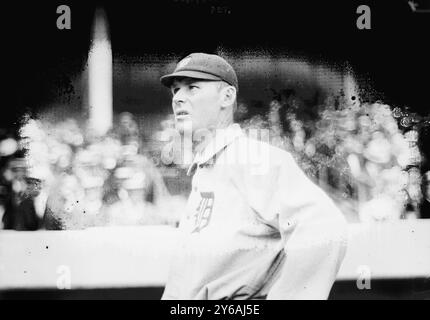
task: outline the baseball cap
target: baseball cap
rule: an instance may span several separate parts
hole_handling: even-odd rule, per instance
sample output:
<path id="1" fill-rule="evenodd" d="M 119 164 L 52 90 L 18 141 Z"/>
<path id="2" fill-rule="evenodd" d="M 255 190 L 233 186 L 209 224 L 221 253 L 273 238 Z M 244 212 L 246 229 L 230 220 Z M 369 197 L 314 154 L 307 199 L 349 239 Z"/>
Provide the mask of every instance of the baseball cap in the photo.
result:
<path id="1" fill-rule="evenodd" d="M 161 77 L 160 80 L 163 85 L 170 87 L 174 79 L 178 77 L 185 77 L 208 80 L 222 80 L 233 86 L 238 90 L 238 82 L 236 74 L 232 66 L 224 59 L 218 55 L 202 53 L 192 53 L 181 60 L 177 65 L 173 73 Z"/>

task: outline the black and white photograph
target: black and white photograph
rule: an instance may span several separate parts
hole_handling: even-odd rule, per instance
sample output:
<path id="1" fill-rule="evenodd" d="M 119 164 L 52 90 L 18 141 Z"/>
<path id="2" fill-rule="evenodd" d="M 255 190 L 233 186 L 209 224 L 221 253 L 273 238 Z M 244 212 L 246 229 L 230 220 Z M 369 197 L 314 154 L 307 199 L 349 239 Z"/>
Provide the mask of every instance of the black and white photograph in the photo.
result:
<path id="1" fill-rule="evenodd" d="M 236 316 L 258 319 L 270 305 L 270 300 L 430 300 L 430 0 L 359 1 L 257 1 L 195 0 L 105 1 L 49 0 L 2 3 L 2 112 L 0 118 L 0 300 L 158 300 L 164 309 L 158 312 L 173 319 L 185 317 Z M 228 304 L 224 300 L 249 300 L 241 304 Z M 195 300 L 223 300 L 204 305 Z"/>

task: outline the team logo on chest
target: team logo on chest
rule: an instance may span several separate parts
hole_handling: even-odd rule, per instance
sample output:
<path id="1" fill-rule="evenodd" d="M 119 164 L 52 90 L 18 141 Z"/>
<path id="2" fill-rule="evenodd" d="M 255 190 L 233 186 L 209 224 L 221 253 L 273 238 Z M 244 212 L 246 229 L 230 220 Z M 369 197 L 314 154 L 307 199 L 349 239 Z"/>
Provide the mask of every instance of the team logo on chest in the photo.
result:
<path id="1" fill-rule="evenodd" d="M 200 192 L 201 199 L 197 208 L 193 216 L 194 227 L 191 233 L 199 232 L 208 225 L 210 220 L 213 208 L 214 200 L 214 192 Z"/>

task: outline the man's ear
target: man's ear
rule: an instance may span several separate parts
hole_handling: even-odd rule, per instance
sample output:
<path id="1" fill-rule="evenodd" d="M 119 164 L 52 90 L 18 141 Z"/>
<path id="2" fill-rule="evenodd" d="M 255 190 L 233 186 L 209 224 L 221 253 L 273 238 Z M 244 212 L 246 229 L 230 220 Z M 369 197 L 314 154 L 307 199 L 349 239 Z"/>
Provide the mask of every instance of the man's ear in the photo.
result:
<path id="1" fill-rule="evenodd" d="M 229 85 L 229 86 L 224 87 L 221 92 L 222 101 L 221 102 L 221 107 L 224 108 L 233 105 L 236 100 L 236 94 L 237 96 L 236 88 L 232 86 Z"/>

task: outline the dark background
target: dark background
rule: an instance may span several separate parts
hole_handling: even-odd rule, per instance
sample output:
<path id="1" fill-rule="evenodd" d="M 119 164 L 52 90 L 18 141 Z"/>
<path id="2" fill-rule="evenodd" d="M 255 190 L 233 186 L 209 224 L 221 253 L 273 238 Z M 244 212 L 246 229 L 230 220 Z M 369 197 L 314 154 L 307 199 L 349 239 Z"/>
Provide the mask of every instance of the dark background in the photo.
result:
<path id="1" fill-rule="evenodd" d="M 263 51 L 272 57 L 281 56 L 304 58 L 311 62 L 335 67 L 352 68 L 358 78 L 361 87 L 371 101 L 380 100 L 393 107 L 398 106 L 424 116 L 429 114 L 429 102 L 430 47 L 425 45 L 430 27 L 430 13 L 413 13 L 407 0 L 383 1 L 273 1 L 174 0 L 142 1 L 125 0 L 113 2 L 99 1 L 46 0 L 2 3 L 1 20 L 3 62 L 1 69 L 4 82 L 0 123 L 3 132 L 14 133 L 19 126 L 20 116 L 26 112 L 36 114 L 54 102 L 63 104 L 79 113 L 82 103 L 81 88 L 75 87 L 72 80 L 84 70 L 90 44 L 91 26 L 96 6 L 102 5 L 107 12 L 110 29 L 114 61 L 141 61 L 145 59 L 179 57 L 195 51 L 213 52 L 221 46 L 238 54 Z M 72 30 L 60 30 L 56 28 L 57 7 L 64 4 L 71 8 Z M 371 9 L 371 30 L 359 30 L 356 26 L 358 5 L 367 4 Z M 158 79 L 154 79 L 153 105 L 146 108 L 145 112 L 156 112 L 160 105 L 166 106 L 169 98 L 158 86 Z M 118 92 L 127 97 L 127 82 L 122 82 L 114 93 L 114 108 L 121 112 L 117 102 Z M 424 152 L 430 136 L 428 129 L 422 131 L 420 143 Z M 430 0 L 417 0 L 421 9 L 430 9 Z"/>
<path id="2" fill-rule="evenodd" d="M 375 97 L 391 105 L 408 106 L 416 112 L 428 114 L 428 79 L 430 68 L 430 48 L 425 45 L 430 27 L 430 13 L 413 13 L 406 1 L 306 1 L 301 2 L 283 1 L 234 1 L 206 0 L 118 1 L 114 3 L 88 1 L 24 1 L 2 4 L 1 19 L 3 62 L 2 71 L 6 86 L 3 96 L 3 114 L 0 125 L 8 127 L 23 110 L 39 110 L 59 94 L 70 93 L 77 89 L 71 85 L 70 78 L 83 70 L 90 42 L 90 31 L 95 6 L 100 3 L 106 8 L 110 24 L 114 59 L 147 55 L 180 55 L 195 51 L 214 51 L 220 45 L 238 52 L 256 49 L 265 49 L 271 54 L 287 54 L 293 56 L 303 56 L 311 60 L 336 65 L 348 63 L 375 93 Z M 56 29 L 57 5 L 66 4 L 71 8 L 72 30 L 60 30 Z M 371 30 L 358 30 L 356 26 L 357 15 L 356 10 L 361 3 L 371 7 Z M 422 8 L 429 7 L 428 0 L 419 1 Z"/>

